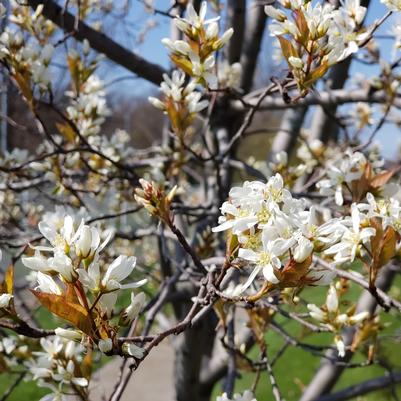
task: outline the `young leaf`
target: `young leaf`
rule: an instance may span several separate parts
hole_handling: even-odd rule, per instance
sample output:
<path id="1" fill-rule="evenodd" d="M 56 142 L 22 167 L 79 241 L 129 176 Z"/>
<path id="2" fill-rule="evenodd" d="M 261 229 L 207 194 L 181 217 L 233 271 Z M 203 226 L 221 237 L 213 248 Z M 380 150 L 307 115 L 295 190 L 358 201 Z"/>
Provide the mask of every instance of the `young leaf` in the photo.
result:
<path id="1" fill-rule="evenodd" d="M 59 295 L 39 292 L 31 289 L 30 290 L 44 307 L 57 316 L 69 322 L 82 331 L 92 337 L 93 335 L 91 319 L 84 307 L 78 304 L 67 301 L 65 297 Z"/>
<path id="2" fill-rule="evenodd" d="M 370 183 L 370 187 L 374 188 L 375 189 L 383 187 L 391 178 L 394 175 L 395 171 L 396 170 L 391 170 L 378 174 L 371 179 Z"/>
<path id="3" fill-rule="evenodd" d="M 283 54 L 287 61 L 288 60 L 290 56 L 295 57 L 299 58 L 298 52 L 297 51 L 290 41 L 286 39 L 282 36 L 278 36 L 278 40 L 279 40 L 282 51 Z"/>

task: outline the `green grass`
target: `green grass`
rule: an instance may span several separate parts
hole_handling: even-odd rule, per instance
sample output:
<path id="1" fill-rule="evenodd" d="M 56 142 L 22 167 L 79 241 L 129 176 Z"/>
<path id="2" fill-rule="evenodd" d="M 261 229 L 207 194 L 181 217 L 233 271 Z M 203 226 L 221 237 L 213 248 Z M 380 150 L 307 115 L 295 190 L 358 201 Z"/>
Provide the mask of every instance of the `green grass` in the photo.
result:
<path id="1" fill-rule="evenodd" d="M 273 370 L 283 397 L 286 401 L 297 401 L 302 392 L 302 387 L 307 385 L 313 376 L 320 363 L 320 358 L 303 349 L 290 346 L 275 364 Z M 333 391 L 339 390 L 366 380 L 380 376 L 387 372 L 377 365 L 345 370 Z M 309 334 L 303 337 L 303 332 L 295 321 L 286 322 L 282 317 L 275 320 L 290 334 L 306 343 L 317 345 L 330 345 L 333 337 L 330 333 Z M 401 361 L 399 357 L 401 353 L 401 343 L 389 337 L 380 342 L 380 356 L 386 359 L 397 372 L 401 369 Z M 262 372 L 255 395 L 258 401 L 267 401 L 274 400 L 271 390 L 270 380 L 266 372 Z M 387 326 L 380 335 L 400 333 L 400 322 L 398 312 L 382 313 L 382 323 Z M 268 347 L 268 354 L 271 361 L 284 343 L 283 339 L 273 331 L 269 331 L 266 335 L 266 343 Z M 319 305 L 323 303 L 327 288 L 309 288 L 302 293 L 302 297 Z M 357 398 L 358 401 L 382 401 L 393 400 L 390 390 L 388 389 Z M 235 391 L 239 392 L 251 388 L 255 378 L 255 373 L 245 373 L 237 380 Z M 355 302 L 359 293 L 359 288 L 353 286 L 347 299 L 350 305 Z M 351 362 L 361 362 L 366 360 L 365 356 L 359 351 Z M 256 360 L 259 351 L 255 347 L 251 352 L 251 356 Z M 221 385 L 217 385 L 214 391 L 214 397 L 221 393 Z M 400 279 L 393 284 L 395 289 L 400 288 Z M 401 395 L 401 387 L 397 386 L 397 394 Z"/>

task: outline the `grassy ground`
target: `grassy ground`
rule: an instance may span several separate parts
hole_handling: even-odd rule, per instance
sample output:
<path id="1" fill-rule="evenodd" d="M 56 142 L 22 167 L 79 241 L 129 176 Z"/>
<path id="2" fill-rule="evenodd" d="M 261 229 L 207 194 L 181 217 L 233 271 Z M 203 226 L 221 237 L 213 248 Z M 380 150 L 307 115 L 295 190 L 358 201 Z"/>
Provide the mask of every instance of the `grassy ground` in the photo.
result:
<path id="1" fill-rule="evenodd" d="M 274 366 L 274 373 L 283 397 L 287 401 L 297 401 L 302 392 L 303 387 L 307 385 L 319 365 L 320 359 L 312 355 L 308 351 L 290 346 L 280 358 Z M 382 334 L 384 338 L 380 343 L 380 358 L 385 360 L 393 366 L 396 371 L 401 370 L 401 361 L 398 357 L 401 353 L 401 342 L 394 339 L 394 333 L 399 334 L 401 327 L 399 316 L 395 311 L 384 315 L 381 320 L 386 327 Z M 363 381 L 380 376 L 387 372 L 382 368 L 377 366 L 366 366 L 368 367 L 348 369 L 343 373 L 334 390 L 338 390 Z M 294 337 L 301 338 L 303 342 L 318 345 L 331 345 L 333 335 L 323 333 L 304 336 L 298 324 L 294 322 L 287 322 L 283 319 L 276 318 L 276 321 L 281 324 L 284 329 Z M 270 382 L 267 373 L 262 372 L 255 396 L 260 401 L 269 401 L 274 399 L 271 390 Z M 271 361 L 285 342 L 275 332 L 269 331 L 266 336 L 269 357 Z M 302 295 L 310 302 L 314 302 L 318 305 L 323 304 L 326 288 L 312 288 L 305 291 Z M 383 391 L 372 393 L 367 396 L 357 398 L 358 401 L 382 401 L 393 400 L 390 388 Z M 236 391 L 240 392 L 247 388 L 251 388 L 255 377 L 255 373 L 246 373 L 236 382 Z M 349 304 L 355 303 L 360 289 L 353 288 L 348 299 Z M 353 359 L 353 362 L 361 362 L 367 359 L 360 351 Z M 393 292 L 400 287 L 400 280 L 394 283 Z M 215 389 L 214 395 L 221 393 L 221 387 Z M 397 387 L 396 392 L 401 396 L 401 386 Z M 252 350 L 255 358 L 258 354 L 257 350 Z M 386 333 L 391 333 L 392 337 L 386 338 Z"/>

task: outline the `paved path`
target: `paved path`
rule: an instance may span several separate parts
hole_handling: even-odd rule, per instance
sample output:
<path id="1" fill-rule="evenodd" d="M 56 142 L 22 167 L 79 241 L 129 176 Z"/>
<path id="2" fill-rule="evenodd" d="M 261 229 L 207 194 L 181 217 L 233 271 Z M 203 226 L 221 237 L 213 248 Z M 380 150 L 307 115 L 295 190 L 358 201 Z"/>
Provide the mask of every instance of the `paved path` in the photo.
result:
<path id="1" fill-rule="evenodd" d="M 173 364 L 174 352 L 172 346 L 165 340 L 149 354 L 140 367 L 132 376 L 130 381 L 120 401 L 174 401 L 173 376 Z M 91 401 L 100 401 L 107 400 L 111 393 L 118 378 L 121 359 L 113 359 L 98 371 L 95 374 L 91 381 Z"/>

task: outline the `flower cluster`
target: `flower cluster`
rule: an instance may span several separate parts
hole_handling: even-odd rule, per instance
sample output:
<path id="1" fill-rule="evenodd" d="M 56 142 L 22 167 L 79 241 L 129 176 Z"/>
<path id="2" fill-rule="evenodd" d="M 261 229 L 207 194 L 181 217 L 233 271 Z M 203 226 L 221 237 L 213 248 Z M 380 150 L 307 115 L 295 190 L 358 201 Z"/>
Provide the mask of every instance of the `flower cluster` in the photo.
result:
<path id="1" fill-rule="evenodd" d="M 399 0 L 381 0 L 381 4 L 382 3 L 388 7 L 391 11 L 401 11 L 401 1 Z"/>
<path id="2" fill-rule="evenodd" d="M 154 97 L 148 97 L 153 106 L 163 111 L 168 115 L 174 131 L 182 141 L 188 128 L 192 123 L 197 114 L 208 106 L 209 102 L 206 100 L 201 100 L 202 93 L 196 90 L 197 83 L 194 79 L 186 85 L 185 82 L 185 73 L 176 70 L 172 74 L 171 78 L 166 74 L 163 75 L 164 80 L 160 86 L 164 96 L 162 101 Z"/>
<path id="3" fill-rule="evenodd" d="M 374 172 L 373 164 L 361 153 L 348 150 L 345 158 L 337 159 L 328 169 L 329 179 L 324 179 L 318 184 L 323 194 L 329 196 L 326 202 L 330 204 L 332 195 L 339 206 L 343 204 L 343 188 L 349 191 L 349 203 L 342 216 L 333 218 L 328 208 L 308 204 L 304 199 L 295 199 L 285 187 L 282 176 L 278 173 L 266 182 L 245 182 L 242 187 L 235 187 L 231 189 L 228 200 L 221 207 L 222 215 L 219 220 L 220 225 L 212 230 L 216 232 L 230 230 L 237 239 L 239 245 L 231 250 L 233 260 L 237 257 L 243 264 L 253 266 L 253 270 L 241 290 L 247 289 L 262 272 L 268 289 L 292 287 L 307 285 L 328 284 L 334 276 L 327 271 L 317 271 L 312 262 L 312 255 L 319 256 L 335 264 L 342 265 L 360 259 L 370 270 L 370 283 L 374 282 L 379 269 L 396 255 L 401 232 L 400 185 L 389 181 L 393 175 L 392 171 Z M 376 165 L 383 164 L 377 160 Z"/>
<path id="4" fill-rule="evenodd" d="M 71 339 L 78 340 L 87 335 L 104 353 L 113 350 L 113 342 L 119 327 L 129 325 L 142 309 L 145 300 L 142 292 L 136 295 L 132 292 L 130 305 L 119 313 L 118 325 L 109 321 L 113 317 L 117 298 L 120 290 L 138 288 L 146 283 L 146 279 L 136 282 L 122 283 L 132 272 L 136 263 L 136 258 L 132 256 L 119 256 L 109 265 L 105 264 L 100 255 L 110 240 L 113 232 L 102 233 L 96 228 L 88 225 L 82 220 L 78 227 L 71 215 L 65 215 L 62 219 L 59 215 L 53 219 L 43 220 L 39 223 L 39 229 L 43 236 L 50 242 L 50 246 L 36 246 L 34 255 L 23 257 L 22 261 L 25 266 L 36 271 L 37 287 L 33 292 L 40 302 L 52 312 L 68 321 L 76 327 L 73 331 L 59 329 L 58 335 Z M 127 344 L 122 346 L 121 351 L 132 355 L 134 344 Z M 102 243 L 101 237 L 105 237 Z"/>
<path id="5" fill-rule="evenodd" d="M 370 162 L 362 152 L 354 152 L 349 148 L 340 156 L 337 154 L 332 154 L 333 157 L 326 160 L 325 171 L 326 177 L 319 181 L 317 184 L 321 194 L 327 196 L 333 196 L 337 205 L 342 206 L 345 200 L 345 196 L 348 195 L 347 201 L 361 201 L 369 191 L 385 196 L 392 196 L 399 191 L 399 187 L 391 183 L 387 185 L 387 182 L 392 176 L 391 172 L 384 172 L 380 171 L 383 161 L 377 160 Z"/>
<path id="6" fill-rule="evenodd" d="M 369 312 L 365 311 L 363 312 L 355 313 L 355 306 L 353 306 L 345 312 L 341 313 L 340 308 L 339 296 L 342 291 L 342 286 L 340 282 L 330 286 L 328 291 L 325 305 L 319 308 L 314 304 L 308 304 L 309 313 L 311 317 L 319 322 L 323 327 L 327 328 L 336 334 L 335 341 L 340 358 L 345 356 L 345 346 L 340 334 L 342 329 L 347 326 L 352 326 L 360 324 L 369 317 Z"/>
<path id="7" fill-rule="evenodd" d="M 229 195 L 230 199 L 221 206 L 222 215 L 219 220 L 220 225 L 212 230 L 216 232 L 230 229 L 233 234 L 237 236 L 239 244 L 237 255 L 240 259 L 255 267 L 242 288 L 244 290 L 248 288 L 262 271 L 265 280 L 271 284 L 283 287 L 290 287 L 308 284 L 326 284 L 331 281 L 333 276 L 331 272 L 318 270 L 312 266 L 312 254 L 314 250 L 324 251 L 341 236 L 341 226 L 336 218 L 326 222 L 322 222 L 322 215 L 315 206 L 307 210 L 305 201 L 293 198 L 290 192 L 284 187 L 281 175 L 277 174 L 264 183 L 260 182 L 245 182 L 243 186 L 232 188 Z"/>
<path id="8" fill-rule="evenodd" d="M 228 41 L 231 37 L 233 33 L 233 28 L 228 29 L 220 38 L 218 23 L 219 17 L 205 20 L 207 9 L 207 2 L 203 1 L 198 15 L 195 11 L 192 4 L 188 3 L 186 14 L 186 18 L 176 17 L 175 22 L 178 29 L 182 31 L 187 39 L 187 41 L 182 40 L 172 41 L 167 38 L 162 40 L 163 44 L 171 51 L 171 59 L 179 68 L 189 75 L 195 78 L 197 82 L 207 87 L 213 88 L 217 88 L 218 81 L 215 71 L 215 66 L 216 62 L 214 53 L 221 49 Z"/>
<path id="9" fill-rule="evenodd" d="M 74 342 L 56 336 L 51 338 L 41 338 L 40 343 L 42 350 L 33 352 L 32 358 L 25 362 L 27 368 L 30 376 L 41 387 L 49 388 L 51 393 L 43 397 L 41 401 L 64 399 L 68 395 L 72 395 L 79 396 L 82 400 L 87 398 L 90 370 L 85 365 L 85 361 L 82 356 L 84 348 L 83 346 Z"/>
<path id="10" fill-rule="evenodd" d="M 89 46 L 84 43 L 84 59 L 75 51 L 71 51 L 68 56 L 68 65 L 70 70 L 73 86 L 71 91 L 67 91 L 66 94 L 70 99 L 70 104 L 67 108 L 67 114 L 69 118 L 76 126 L 80 134 L 86 137 L 98 134 L 105 119 L 110 113 L 106 103 L 106 96 L 103 87 L 102 81 L 93 73 L 97 64 L 96 60 L 89 61 L 86 57 L 88 53 Z M 68 137 L 68 130 L 65 128 L 60 130 L 63 135 Z"/>
<path id="11" fill-rule="evenodd" d="M 306 94 L 309 87 L 326 73 L 329 67 L 341 61 L 358 50 L 358 44 L 367 37 L 360 28 L 366 12 L 366 8 L 361 6 L 359 1 L 346 1 L 337 9 L 327 3 L 323 5 L 319 3 L 315 4 L 308 0 L 293 1 L 287 0 L 280 0 L 281 6 L 291 13 L 287 13 L 275 6 L 269 5 L 265 7 L 265 13 L 276 21 L 270 26 L 271 34 L 278 38 L 284 56 L 302 94 Z"/>
<path id="12" fill-rule="evenodd" d="M 35 88 L 38 88 L 41 93 L 48 91 L 51 87 L 50 61 L 54 51 L 53 45 L 49 42 L 54 30 L 53 24 L 42 16 L 43 5 L 38 6 L 35 12 L 31 14 L 28 7 L 24 7 L 13 2 L 12 12 L 9 20 L 20 27 L 23 30 L 30 32 L 37 32 L 36 36 L 25 37 L 21 30 L 16 30 L 12 27 L 7 27 L 0 37 L 0 61 L 5 62 L 9 69 L 11 74 L 21 91 L 27 101 L 31 101 Z"/>

